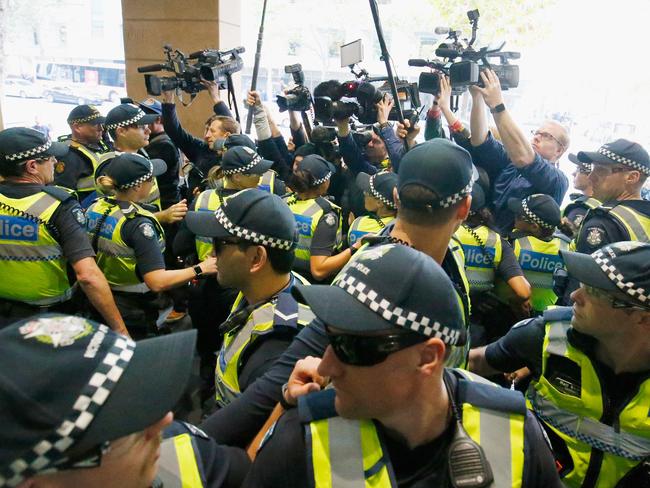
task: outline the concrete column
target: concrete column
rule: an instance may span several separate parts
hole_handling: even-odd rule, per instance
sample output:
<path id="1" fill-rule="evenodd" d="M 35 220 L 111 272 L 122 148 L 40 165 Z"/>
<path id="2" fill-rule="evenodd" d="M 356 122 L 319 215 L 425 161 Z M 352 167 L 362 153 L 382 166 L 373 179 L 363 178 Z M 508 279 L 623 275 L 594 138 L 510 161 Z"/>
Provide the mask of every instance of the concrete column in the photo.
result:
<path id="1" fill-rule="evenodd" d="M 186 54 L 205 48 L 230 49 L 241 44 L 241 0 L 187 0 L 180 2 L 173 0 L 122 0 L 122 6 L 127 92 L 130 97 L 137 101 L 147 97 L 143 75 L 137 72 L 137 66 L 160 63 L 163 61 L 163 44 L 170 44 Z M 212 114 L 212 102 L 207 93 L 201 91 L 190 107 L 184 107 L 177 101 L 177 112 L 184 128 L 198 137 L 202 137 L 205 120 Z M 169 77 L 170 73 L 161 72 L 157 75 Z M 226 92 L 222 90 L 222 96 L 226 102 Z M 185 102 L 189 101 L 189 95 L 184 94 Z M 240 93 L 237 86 L 236 93 Z"/>

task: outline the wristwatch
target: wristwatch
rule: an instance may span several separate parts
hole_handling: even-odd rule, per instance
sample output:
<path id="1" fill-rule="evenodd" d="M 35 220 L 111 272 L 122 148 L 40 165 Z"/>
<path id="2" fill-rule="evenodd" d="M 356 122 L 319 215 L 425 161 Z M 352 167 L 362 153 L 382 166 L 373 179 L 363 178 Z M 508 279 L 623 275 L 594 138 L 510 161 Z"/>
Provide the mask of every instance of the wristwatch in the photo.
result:
<path id="1" fill-rule="evenodd" d="M 493 115 L 494 114 L 500 113 L 506 110 L 505 104 L 501 103 L 490 109 L 490 111 Z"/>
<path id="2" fill-rule="evenodd" d="M 193 269 L 196 277 L 200 277 L 203 273 L 202 269 L 199 264 L 192 267 L 194 268 Z"/>
<path id="3" fill-rule="evenodd" d="M 384 123 L 379 124 L 379 129 L 381 130 L 387 127 L 389 127 L 392 125 L 388 122 L 384 122 Z"/>

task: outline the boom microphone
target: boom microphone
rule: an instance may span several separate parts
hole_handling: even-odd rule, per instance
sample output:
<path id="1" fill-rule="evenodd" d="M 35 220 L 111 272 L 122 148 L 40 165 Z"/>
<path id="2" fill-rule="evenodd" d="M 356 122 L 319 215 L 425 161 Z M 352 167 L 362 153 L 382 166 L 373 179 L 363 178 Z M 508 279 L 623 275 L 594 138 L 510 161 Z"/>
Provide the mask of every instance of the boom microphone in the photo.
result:
<path id="1" fill-rule="evenodd" d="M 429 66 L 429 62 L 427 60 L 423 59 L 409 59 L 408 61 L 408 65 L 414 67 L 427 67 Z"/>
<path id="2" fill-rule="evenodd" d="M 448 58 L 452 59 L 456 58 L 460 56 L 460 54 L 457 50 L 448 48 L 439 48 L 435 50 L 435 52 L 436 56 L 444 58 Z"/>
<path id="3" fill-rule="evenodd" d="M 143 66 L 137 68 L 138 73 L 143 73 L 160 71 L 165 70 L 167 66 L 163 64 L 155 64 L 151 65 Z"/>

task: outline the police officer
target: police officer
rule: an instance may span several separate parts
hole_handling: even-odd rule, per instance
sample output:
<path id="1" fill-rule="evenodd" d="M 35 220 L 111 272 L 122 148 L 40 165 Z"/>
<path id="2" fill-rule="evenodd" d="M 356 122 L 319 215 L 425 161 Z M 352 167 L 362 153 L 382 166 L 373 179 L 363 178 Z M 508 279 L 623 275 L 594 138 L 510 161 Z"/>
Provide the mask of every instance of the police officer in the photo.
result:
<path id="1" fill-rule="evenodd" d="M 265 437 L 244 487 L 426 486 L 447 487 L 479 482 L 478 486 L 503 487 L 509 486 L 538 487 L 560 486 L 549 447 L 535 418 L 526 409 L 524 398 L 520 393 L 501 388 L 469 373 L 444 367 L 448 346 L 466 341 L 461 308 L 457 301 L 453 285 L 440 266 L 424 254 L 401 245 L 387 244 L 361 250 L 330 286 L 298 286 L 294 292 L 310 305 L 319 320 L 325 323 L 330 344 L 317 368 L 318 375 L 331 378 L 331 388 L 299 398 L 298 407 L 286 413 Z"/>
<path id="2" fill-rule="evenodd" d="M 0 433 L 0 487 L 27 486 L 34 488 L 58 486 L 85 486 L 132 488 L 147 488 L 152 486 L 239 487 L 249 465 L 246 454 L 239 449 L 219 446 L 194 426 L 173 420 L 172 409 L 181 395 L 190 376 L 195 335 L 192 330 L 136 343 L 109 330 L 106 326 L 75 316 L 44 314 L 20 321 L 0 331 L 0 419 L 3 427 Z"/>
<path id="3" fill-rule="evenodd" d="M 592 164 L 592 169 L 589 178 L 593 186 L 593 197 L 602 202 L 601 206 L 588 212 L 583 221 L 576 243 L 576 251 L 586 253 L 591 253 L 606 244 L 626 240 L 633 240 L 650 243 L 650 202 L 642 200 L 640 192 L 650 172 L 650 155 L 638 144 L 622 138 L 604 145 L 595 152 L 578 152 L 578 159 L 583 162 Z"/>
<path id="4" fill-rule="evenodd" d="M 515 216 L 515 228 L 510 237 L 514 252 L 524 273 L 525 277 L 532 287 L 531 304 L 533 313 L 541 313 L 549 306 L 555 304 L 557 297 L 553 289 L 553 273 L 556 268 L 562 267 L 562 261 L 558 251 L 568 249 L 570 240 L 556 230 L 561 221 L 559 205 L 548 195 L 542 194 L 535 194 L 527 197 L 522 200 L 510 199 L 508 206 Z M 497 293 L 503 297 L 505 288 L 500 283 L 497 287 Z"/>
<path id="5" fill-rule="evenodd" d="M 110 326 L 121 333 L 127 333 L 105 278 L 95 263 L 94 254 L 84 230 L 85 218 L 72 192 L 56 186 L 47 186 L 53 182 L 56 158 L 67 153 L 65 144 L 51 142 L 40 132 L 26 128 L 11 128 L 0 132 L 0 175 L 4 179 L 0 184 L 0 273 L 4 278 L 0 284 L 0 327 L 20 318 L 48 310 L 65 311 L 69 313 L 80 312 L 79 308 L 72 300 L 75 289 L 74 277 L 92 304 Z M 73 274 L 68 275 L 68 265 L 72 268 Z"/>
<path id="6" fill-rule="evenodd" d="M 471 328 L 471 341 L 473 345 L 485 344 L 489 337 L 495 338 L 501 335 L 504 321 L 508 326 L 513 322 L 506 319 L 509 315 L 515 320 L 530 317 L 530 304 L 531 288 L 509 242 L 494 229 L 493 218 L 486 206 L 485 192 L 480 184 L 473 184 L 470 213 L 466 221 L 462 223 L 454 235 L 462 245 L 465 261 L 465 270 L 470 289 L 472 307 Z M 497 279 L 509 287 L 507 300 L 498 300 L 493 293 Z"/>
<path id="7" fill-rule="evenodd" d="M 394 221 L 397 211 L 394 199 L 394 192 L 397 185 L 397 174 L 390 172 L 383 171 L 372 175 L 361 172 L 356 176 L 356 184 L 364 192 L 364 207 L 369 214 L 358 217 L 351 223 L 348 233 L 348 243 L 351 247 L 366 234 L 379 234 L 386 226 Z"/>
<path id="8" fill-rule="evenodd" d="M 294 269 L 312 281 L 323 281 L 342 268 L 349 258 L 349 253 L 337 254 L 342 242 L 341 208 L 325 198 L 331 178 L 337 169 L 329 162 L 319 155 L 309 155 L 299 162 L 289 181 L 289 185 L 295 193 L 287 196 L 285 200 L 295 217 L 299 238 Z"/>
<path id="9" fill-rule="evenodd" d="M 216 212 L 189 212 L 187 218 L 187 225 L 192 231 L 212 238 L 219 271 L 217 276 L 220 286 L 233 288 L 239 291 L 229 317 L 220 327 L 224 340 L 217 359 L 216 372 L 217 402 L 223 407 L 239 395 L 251 383 L 265 372 L 284 351 L 298 331 L 312 320 L 313 316 L 308 308 L 298 305 L 290 293 L 295 283 L 308 283 L 303 279 L 291 273 L 297 239 L 293 214 L 279 197 L 256 189 L 247 189 L 239 192 L 225 200 Z"/>
<path id="10" fill-rule="evenodd" d="M 155 122 L 157 118 L 155 114 L 147 114 L 139 107 L 130 103 L 123 103 L 113 108 L 106 116 L 105 127 L 114 142 L 115 151 L 101 155 L 100 164 L 114 157 L 120 152 L 135 153 L 148 157 L 149 156 L 141 151 L 149 144 L 149 136 L 151 131 L 149 125 Z M 187 202 L 183 200 L 165 209 L 162 208 L 161 198 L 158 182 L 154 179 L 150 194 L 141 203 L 149 206 L 161 224 L 171 224 L 182 220 L 187 211 Z"/>
<path id="11" fill-rule="evenodd" d="M 470 312 L 469 299 L 469 288 L 464 271 L 464 259 L 461 245 L 452 239 L 453 234 L 469 212 L 473 177 L 471 157 L 467 151 L 447 140 L 437 139 L 417 146 L 404 155 L 398 176 L 398 214 L 396 220 L 387 226 L 382 235 L 372 240 L 371 244 L 392 243 L 413 247 L 420 250 L 441 265 L 454 284 L 458 301 L 462 306 L 464 324 L 468 324 Z M 287 380 L 296 361 L 309 355 L 321 357 L 329 343 L 322 323 L 317 320 L 300 332 L 287 350 L 268 372 L 254 383 L 233 403 L 215 413 L 204 422 L 203 427 L 208 434 L 224 444 L 246 446 L 259 430 L 276 403 L 282 399 L 281 388 Z M 454 367 L 466 365 L 469 344 L 461 347 L 452 347 L 446 365 Z"/>
<path id="12" fill-rule="evenodd" d="M 563 307 L 547 310 L 541 317 L 517 324 L 505 337 L 485 348 L 472 351 L 470 358 L 471 369 L 482 374 L 495 371 L 510 372 L 528 366 L 534 379 L 527 395 L 534 411 L 543 422 L 550 437 L 560 474 L 567 487 L 636 487 L 649 485 L 650 427 L 647 416 L 650 405 L 650 300 L 647 294 L 650 284 L 650 245 L 637 242 L 625 241 L 608 245 L 590 255 L 566 251 L 561 252 L 569 274 L 582 284 L 573 294 L 574 308 Z"/>
<path id="13" fill-rule="evenodd" d="M 102 163 L 97 170 L 97 183 L 104 193 L 114 196 L 100 198 L 88 208 L 86 227 L 93 245 L 97 252 L 97 262 L 107 279 L 115 295 L 117 304 L 134 338 L 140 339 L 157 333 L 156 321 L 162 308 L 158 293 L 184 284 L 194 278 L 205 274 L 216 273 L 215 258 L 208 258 L 195 266 L 176 270 L 166 270 L 163 257 L 164 243 L 164 231 L 153 214 L 138 204 L 149 195 L 156 174 L 162 174 L 166 169 L 163 160 L 149 160 L 143 156 L 133 153 L 123 153 L 118 156 Z"/>
<path id="14" fill-rule="evenodd" d="M 593 187 L 589 177 L 593 166 L 589 163 L 581 162 L 574 153 L 568 155 L 569 161 L 575 164 L 576 168 L 573 173 L 573 187 L 580 192 L 569 194 L 571 201 L 562 211 L 562 219 L 563 225 L 562 230 L 570 237 L 575 237 L 586 214 L 590 210 L 597 207 L 601 204 L 597 199 L 593 198 Z"/>
<path id="15" fill-rule="evenodd" d="M 71 110 L 67 120 L 71 130 L 71 135 L 65 138 L 64 142 L 68 144 L 70 148 L 69 152 L 60 159 L 55 167 L 55 184 L 75 190 L 84 209 L 91 203 L 85 200 L 95 191 L 94 178 L 94 172 L 99 163 L 101 154 L 111 151 L 111 147 L 104 140 L 103 126 L 105 119 L 95 106 L 89 105 L 80 105 Z"/>

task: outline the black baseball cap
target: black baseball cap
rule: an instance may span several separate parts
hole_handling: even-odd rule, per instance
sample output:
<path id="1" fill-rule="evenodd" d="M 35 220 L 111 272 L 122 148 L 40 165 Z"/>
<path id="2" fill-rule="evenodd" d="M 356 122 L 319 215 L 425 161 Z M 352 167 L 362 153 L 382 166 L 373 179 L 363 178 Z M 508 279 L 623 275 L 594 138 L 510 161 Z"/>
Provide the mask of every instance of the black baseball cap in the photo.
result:
<path id="1" fill-rule="evenodd" d="M 554 229 L 561 224 L 561 212 L 559 207 L 553 198 L 545 194 L 533 194 L 521 200 L 514 198 L 508 199 L 508 208 L 514 213 L 523 216 L 542 227 L 548 229 Z"/>
<path id="2" fill-rule="evenodd" d="M 331 163 L 321 156 L 314 154 L 309 154 L 303 158 L 300 162 L 297 163 L 297 171 L 305 171 L 311 174 L 314 179 L 313 186 L 317 186 L 330 179 L 332 175 L 336 172 L 336 167 Z"/>
<path id="3" fill-rule="evenodd" d="M 94 105 L 80 105 L 72 109 L 68 116 L 67 121 L 69 125 L 76 123 L 80 124 L 85 123 L 94 125 L 103 124 L 106 119 Z"/>
<path id="4" fill-rule="evenodd" d="M 290 250 L 294 248 L 298 240 L 294 215 L 286 204 L 279 196 L 257 189 L 245 189 L 225 199 L 223 203 L 216 212 L 206 211 L 189 211 L 184 219 L 190 231 L 196 235 L 221 238 L 235 237 L 256 244 L 284 250 Z"/>
<path id="5" fill-rule="evenodd" d="M 621 241 L 604 246 L 590 255 L 582 253 L 561 250 L 560 253 L 569 275 L 584 284 L 607 291 L 613 296 L 625 302 L 650 310 L 650 244 L 633 241 Z"/>
<path id="6" fill-rule="evenodd" d="M 647 151 L 639 144 L 625 139 L 618 139 L 601 146 L 596 152 L 578 152 L 577 157 L 579 161 L 586 163 L 606 165 L 611 165 L 622 164 L 650 176 L 650 157 Z"/>
<path id="7" fill-rule="evenodd" d="M 22 127 L 15 127 L 0 131 L 0 161 L 4 164 L 17 164 L 32 159 L 38 159 L 53 156 L 58 158 L 66 155 L 69 149 L 66 144 L 58 142 L 53 142 L 42 133 L 34 129 Z"/>
<path id="8" fill-rule="evenodd" d="M 174 407 L 184 390 L 191 371 L 196 335 L 195 331 L 181 332 L 136 342 L 112 331 L 108 327 L 78 316 L 55 314 L 44 314 L 19 321 L 0 330 L 0 421 L 2 425 L 0 432 L 0 486 L 14 486 L 24 479 L 88 452 L 110 441 L 141 431 L 159 420 Z"/>
<path id="9" fill-rule="evenodd" d="M 251 138 L 244 134 L 230 134 L 225 140 L 223 146 L 225 149 L 229 149 L 233 147 L 242 146 L 248 147 L 254 151 L 257 151 L 257 147 L 254 142 Z"/>
<path id="10" fill-rule="evenodd" d="M 104 175 L 111 177 L 114 181 L 117 188 L 122 189 L 127 189 L 139 185 L 153 176 L 158 176 L 164 173 L 167 169 L 166 163 L 161 159 L 149 159 L 137 153 L 120 153 L 115 157 L 107 160 L 101 163 L 97 168 L 95 172 L 95 178 Z"/>
<path id="11" fill-rule="evenodd" d="M 134 104 L 130 103 L 124 103 L 115 107 L 108 112 L 105 122 L 105 128 L 108 130 L 113 130 L 119 127 L 126 127 L 134 124 L 143 125 L 147 125 L 153 123 L 157 119 L 158 115 L 152 114 L 146 114 L 141 108 Z"/>
<path id="12" fill-rule="evenodd" d="M 480 184 L 475 184 L 472 188 L 472 193 L 471 191 L 472 199 L 471 206 L 470 210 L 473 212 L 477 212 L 486 206 L 486 199 L 485 192 Z"/>
<path id="13" fill-rule="evenodd" d="M 392 209 L 396 208 L 393 196 L 393 190 L 397 187 L 398 179 L 397 174 L 387 171 L 382 171 L 371 175 L 361 172 L 356 176 L 356 184 L 363 192 L 368 194 L 379 200 L 385 205 Z"/>
<path id="14" fill-rule="evenodd" d="M 568 158 L 570 162 L 577 165 L 579 169 L 580 172 L 585 173 L 590 173 L 592 169 L 592 167 L 591 163 L 586 162 L 582 162 L 579 160 L 577 155 L 573 153 L 569 153 Z"/>
<path id="15" fill-rule="evenodd" d="M 304 158 L 305 157 L 309 155 L 313 155 L 317 153 L 316 145 L 312 143 L 306 143 L 298 147 L 294 152 L 294 157 L 300 156 Z"/>
<path id="16" fill-rule="evenodd" d="M 230 147 L 223 155 L 221 163 L 221 167 L 223 174 L 227 176 L 235 174 L 242 173 L 262 175 L 272 167 L 273 161 L 264 159 L 253 149 L 247 146 L 238 146 Z"/>
<path id="17" fill-rule="evenodd" d="M 435 139 L 424 143 L 419 144 L 407 152 L 400 161 L 398 173 L 398 189 L 400 193 L 400 202 L 408 207 L 419 206 L 422 202 L 412 203 L 402 197 L 402 192 L 408 185 L 416 185 L 427 188 L 437 195 L 436 199 L 426 204 L 441 207 L 449 207 L 470 193 L 474 182 L 478 175 L 474 170 L 470 154 L 460 146 L 446 139 Z"/>
<path id="18" fill-rule="evenodd" d="M 153 98 L 148 98 L 137 103 L 137 105 L 147 114 L 152 114 L 158 116 L 162 116 L 162 106 L 161 102 Z"/>
<path id="19" fill-rule="evenodd" d="M 445 272 L 432 258 L 407 246 L 396 244 L 386 244 L 365 248 L 357 253 L 339 274 L 331 285 L 296 285 L 292 292 L 297 299 L 306 302 L 317 317 L 326 324 L 352 334 L 406 330 L 421 334 L 424 340 L 431 337 L 441 338 L 447 345 L 463 345 L 466 340 L 463 313 L 460 307 L 454 286 Z"/>

